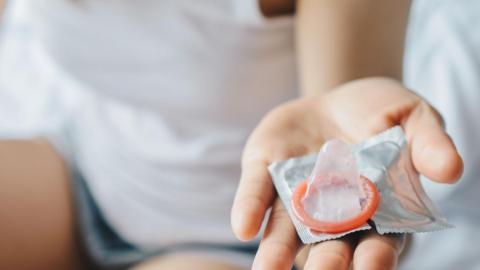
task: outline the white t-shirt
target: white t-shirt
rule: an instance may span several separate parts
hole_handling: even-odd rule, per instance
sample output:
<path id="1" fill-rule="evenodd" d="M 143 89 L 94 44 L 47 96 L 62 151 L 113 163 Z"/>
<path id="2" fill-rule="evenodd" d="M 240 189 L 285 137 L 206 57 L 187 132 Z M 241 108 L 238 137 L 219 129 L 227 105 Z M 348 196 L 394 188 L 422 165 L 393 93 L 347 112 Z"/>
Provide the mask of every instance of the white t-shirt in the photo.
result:
<path id="1" fill-rule="evenodd" d="M 464 174 L 460 182 L 454 185 L 442 185 L 427 181 L 423 181 L 427 191 L 456 228 L 439 232 L 415 235 L 410 249 L 402 263 L 400 269 L 412 270 L 449 269 L 480 269 L 479 245 L 480 241 L 480 211 L 478 207 L 480 200 L 480 50 L 480 0 L 418 0 L 413 5 L 405 61 L 405 83 L 431 102 L 444 117 L 447 131 L 451 136 L 464 160 Z"/>
<path id="2" fill-rule="evenodd" d="M 85 176 L 106 219 L 126 240 L 145 248 L 159 247 L 174 242 L 202 241 L 227 243 L 235 241 L 229 227 L 229 210 L 239 174 L 239 157 L 245 138 L 264 113 L 277 104 L 296 96 L 295 59 L 293 53 L 292 20 L 287 17 L 266 21 L 260 14 L 255 0 L 167 0 L 163 1 L 91 0 L 72 1 L 62 0 L 14 0 L 6 17 L 0 60 L 0 116 L 0 136 L 5 137 L 29 137 L 44 133 Z M 444 186 L 424 181 L 427 190 L 456 228 L 441 232 L 415 235 L 412 248 L 400 265 L 400 269 L 480 269 L 476 246 L 480 217 L 477 209 L 480 169 L 480 126 L 477 121 L 480 111 L 480 37 L 476 30 L 480 28 L 480 3 L 476 0 L 422 0 L 414 3 L 405 64 L 406 83 L 433 103 L 445 117 L 448 131 L 457 144 L 465 160 L 465 175 L 457 186 Z"/>
<path id="3" fill-rule="evenodd" d="M 2 114 L 16 112 L 16 121 L 0 120 L 3 136 L 30 136 L 44 133 L 83 174 L 104 217 L 124 239 L 143 248 L 157 248 L 172 243 L 187 242 L 236 243 L 230 228 L 230 209 L 239 178 L 241 152 L 247 137 L 265 113 L 275 106 L 297 96 L 295 61 L 293 50 L 293 20 L 289 16 L 268 20 L 263 18 L 254 0 L 163 0 L 106 0 L 102 1 L 90 0 L 17 0 L 12 2 L 6 17 L 3 49 L 0 55 L 0 75 L 1 101 L 12 105 L 0 109 Z"/>

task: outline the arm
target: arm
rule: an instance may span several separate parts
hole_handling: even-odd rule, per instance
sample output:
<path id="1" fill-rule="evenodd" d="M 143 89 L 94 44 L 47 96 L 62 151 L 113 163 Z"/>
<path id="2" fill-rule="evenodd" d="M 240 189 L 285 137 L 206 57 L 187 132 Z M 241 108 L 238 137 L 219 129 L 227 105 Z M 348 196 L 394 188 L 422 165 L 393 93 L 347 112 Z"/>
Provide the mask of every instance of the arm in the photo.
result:
<path id="1" fill-rule="evenodd" d="M 296 40 L 300 83 L 303 95 L 313 95 L 325 92 L 340 84 L 359 78 L 377 76 L 382 76 L 401 80 L 404 39 L 410 3 L 408 0 L 312 0 L 298 0 L 297 7 Z"/>
<path id="2" fill-rule="evenodd" d="M 232 210 L 232 228 L 239 239 L 248 240 L 254 237 L 258 232 L 267 208 L 273 207 L 254 264 L 254 269 L 289 269 L 301 245 L 291 222 L 284 208 L 276 197 L 267 168 L 269 163 L 318 151 L 325 139 L 336 138 L 351 142 L 357 142 L 394 125 L 401 125 L 406 133 L 414 166 L 420 173 L 435 181 L 442 183 L 452 183 L 461 176 L 463 166 L 461 158 L 449 136 L 444 132 L 440 115 L 424 100 L 402 86 L 399 82 L 401 75 L 404 34 L 409 4 L 394 0 L 299 0 L 297 19 L 297 49 L 300 81 L 303 94 L 307 96 L 279 106 L 266 115 L 251 135 L 245 147 L 242 159 L 242 174 Z M 354 234 L 344 238 L 312 245 L 304 269 L 350 269 L 351 264 L 356 269 L 394 269 L 403 244 L 403 237 L 382 236 L 373 232 Z M 376 76 L 376 78 L 356 79 Z"/>

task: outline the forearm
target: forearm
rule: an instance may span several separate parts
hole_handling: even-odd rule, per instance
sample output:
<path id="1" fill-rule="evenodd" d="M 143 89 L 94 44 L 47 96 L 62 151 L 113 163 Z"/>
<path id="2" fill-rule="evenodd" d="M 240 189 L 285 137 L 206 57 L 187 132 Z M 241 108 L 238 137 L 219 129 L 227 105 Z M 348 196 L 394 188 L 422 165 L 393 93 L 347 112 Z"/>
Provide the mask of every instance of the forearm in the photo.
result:
<path id="1" fill-rule="evenodd" d="M 401 80 L 402 74 L 402 63 L 405 31 L 408 19 L 410 0 L 298 0 L 297 5 L 296 42 L 300 83 L 303 95 L 316 95 L 321 94 L 338 85 L 348 81 L 364 77 L 379 76 L 389 77 Z"/>

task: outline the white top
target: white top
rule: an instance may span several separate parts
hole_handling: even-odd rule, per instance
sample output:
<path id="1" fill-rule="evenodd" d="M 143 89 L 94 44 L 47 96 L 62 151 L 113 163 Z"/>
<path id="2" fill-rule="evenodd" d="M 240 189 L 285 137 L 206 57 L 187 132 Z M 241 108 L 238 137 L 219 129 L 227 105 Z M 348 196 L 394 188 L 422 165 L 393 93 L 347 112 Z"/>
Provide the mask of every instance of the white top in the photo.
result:
<path id="1" fill-rule="evenodd" d="M 262 19 L 255 0 L 143 0 L 140 4 L 125 0 L 82 1 L 52 0 L 15 0 L 7 13 L 2 50 L 0 54 L 0 116 L 0 135 L 4 137 L 28 137 L 45 134 L 85 176 L 103 213 L 112 226 L 127 240 L 141 247 L 148 248 L 189 241 L 203 241 L 225 243 L 235 241 L 229 227 L 229 210 L 238 179 L 240 153 L 246 137 L 264 113 L 277 104 L 296 96 L 296 86 L 291 18 Z M 480 43 L 480 17 L 475 16 L 480 9 L 478 0 L 422 0 L 415 3 L 409 35 L 406 60 L 406 82 L 434 104 L 444 115 L 448 129 L 465 160 L 465 175 L 459 185 L 443 186 L 425 182 L 427 191 L 457 228 L 441 232 L 416 235 L 411 249 L 400 269 L 480 269 L 476 245 L 479 241 L 480 215 L 476 207 L 480 190 L 480 143 L 480 126 L 477 119 L 480 114 Z"/>
<path id="2" fill-rule="evenodd" d="M 272 107 L 297 96 L 297 89 L 293 48 L 293 20 L 289 16 L 267 21 L 262 17 L 254 0 L 166 0 L 162 1 L 94 0 L 69 1 L 65 0 L 15 0 L 7 13 L 5 45 L 0 55 L 1 102 L 10 106 L 0 106 L 1 113 L 10 117 L 0 121 L 3 136 L 33 136 L 40 132 L 46 134 L 84 176 L 105 218 L 124 239 L 143 248 L 157 248 L 171 243 L 190 242 L 236 243 L 230 228 L 230 211 L 240 172 L 240 156 L 247 137 L 258 122 Z"/>
<path id="3" fill-rule="evenodd" d="M 480 15 L 480 0 L 418 0 L 413 7 L 405 65 L 405 76 L 406 84 L 426 98 L 440 111 L 444 118 L 447 130 L 456 144 L 464 160 L 464 175 L 457 185 L 442 185 L 424 181 L 425 188 L 456 228 L 440 232 L 415 235 L 411 248 L 400 268 L 405 270 L 456 269 L 480 269 L 480 260 L 478 243 L 480 243 L 480 212 L 478 208 L 480 195 L 480 53 Z"/>

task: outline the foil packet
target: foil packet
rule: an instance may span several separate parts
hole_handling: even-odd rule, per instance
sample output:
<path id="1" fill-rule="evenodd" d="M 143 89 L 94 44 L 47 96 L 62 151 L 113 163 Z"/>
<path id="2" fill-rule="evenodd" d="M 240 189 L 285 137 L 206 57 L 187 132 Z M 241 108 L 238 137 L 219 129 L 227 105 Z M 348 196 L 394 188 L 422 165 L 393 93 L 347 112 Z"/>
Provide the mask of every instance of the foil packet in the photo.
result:
<path id="1" fill-rule="evenodd" d="M 357 231 L 375 229 L 379 234 L 394 233 L 410 233 L 435 231 L 453 227 L 440 212 L 425 192 L 419 179 L 419 175 L 414 168 L 410 158 L 409 148 L 403 131 L 400 126 L 396 126 L 350 147 L 360 175 L 367 178 L 374 183 L 380 195 L 380 199 L 377 209 L 369 221 L 362 225 L 350 230 L 338 233 L 322 233 L 311 230 L 298 219 L 292 208 L 292 196 L 297 185 L 309 178 L 315 166 L 317 159 L 317 154 L 293 158 L 283 161 L 273 163 L 268 167 L 278 194 L 291 219 L 302 242 L 308 244 L 338 238 Z"/>

